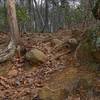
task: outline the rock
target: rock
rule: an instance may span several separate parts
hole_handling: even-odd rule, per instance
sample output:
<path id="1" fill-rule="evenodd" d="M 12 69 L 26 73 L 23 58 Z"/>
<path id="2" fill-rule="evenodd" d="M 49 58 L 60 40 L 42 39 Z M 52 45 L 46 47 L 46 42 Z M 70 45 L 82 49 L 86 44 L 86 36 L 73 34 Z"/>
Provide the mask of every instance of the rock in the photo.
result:
<path id="1" fill-rule="evenodd" d="M 67 97 L 67 93 L 65 89 L 61 89 L 53 90 L 46 87 L 42 88 L 39 92 L 39 96 L 41 100 L 65 100 Z"/>
<path id="2" fill-rule="evenodd" d="M 73 45 L 78 45 L 78 41 L 74 38 L 70 38 L 69 40 L 68 38 L 68 43 L 69 43 Z"/>
<path id="3" fill-rule="evenodd" d="M 37 49 L 33 49 L 35 48 L 32 49 L 28 52 L 26 54 L 26 59 L 32 62 L 33 63 L 37 63 L 35 64 L 39 63 L 42 63 L 46 61 L 47 59 L 46 55 L 41 51 Z"/>
<path id="4" fill-rule="evenodd" d="M 53 39 L 51 42 L 52 47 L 53 46 L 57 45 L 62 44 L 62 41 L 58 39 Z"/>

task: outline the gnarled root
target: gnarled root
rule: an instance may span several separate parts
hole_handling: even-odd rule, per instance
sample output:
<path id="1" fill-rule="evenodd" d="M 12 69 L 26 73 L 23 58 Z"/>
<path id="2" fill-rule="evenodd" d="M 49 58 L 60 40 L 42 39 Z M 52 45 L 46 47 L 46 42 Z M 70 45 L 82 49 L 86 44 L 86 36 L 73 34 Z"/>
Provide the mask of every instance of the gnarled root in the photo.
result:
<path id="1" fill-rule="evenodd" d="M 16 47 L 14 43 L 15 42 L 11 40 L 8 45 L 5 49 L 0 51 L 0 63 L 4 62 L 11 58 L 15 53 Z"/>

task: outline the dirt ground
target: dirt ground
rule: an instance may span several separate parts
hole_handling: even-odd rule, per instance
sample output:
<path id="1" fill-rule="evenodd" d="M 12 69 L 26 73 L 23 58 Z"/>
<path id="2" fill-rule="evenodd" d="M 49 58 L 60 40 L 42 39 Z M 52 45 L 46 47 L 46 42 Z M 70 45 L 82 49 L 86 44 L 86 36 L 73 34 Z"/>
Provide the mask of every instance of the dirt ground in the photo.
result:
<path id="1" fill-rule="evenodd" d="M 29 62 L 25 61 L 21 62 L 23 63 L 18 63 L 17 60 L 16 56 L 14 57 L 10 60 L 4 63 L 0 64 L 0 100 L 42 100 L 39 96 L 39 90 L 46 86 L 53 90 L 60 88 L 69 88 L 66 90 L 70 91 L 72 89 L 71 93 L 66 100 L 100 100 L 99 94 L 100 92 L 100 76 L 98 71 L 96 71 L 88 69 L 88 66 L 91 67 L 90 65 L 80 65 L 80 64 L 74 56 L 74 53 L 76 52 L 71 52 L 62 56 L 57 59 L 51 59 L 54 58 L 56 56 L 56 52 L 54 55 L 52 52 L 54 46 L 52 43 L 52 39 L 58 39 L 62 41 L 70 37 L 72 37 L 72 32 L 69 30 L 60 30 L 59 32 L 55 33 L 25 33 L 22 35 L 22 39 L 27 46 L 30 47 L 36 48 L 44 52 L 48 58 L 48 59 L 45 63 L 36 65 L 34 64 L 30 64 Z M 72 88 L 70 87 L 75 87 L 76 83 L 77 83 L 78 85 L 79 81 L 78 82 L 75 81 L 82 79 L 83 79 L 89 83 L 89 87 L 87 84 L 88 89 L 90 86 L 92 90 L 93 87 L 93 91 L 92 98 L 90 99 L 86 99 L 88 98 L 81 99 L 82 94 L 84 94 L 84 90 L 86 90 L 80 86 L 77 86 L 77 89 L 76 88 Z M 63 52 L 65 52 L 70 48 L 66 48 L 66 46 L 64 49 L 57 53 L 59 54 Z M 79 92 L 77 94 L 79 94 L 79 96 L 77 98 L 76 91 L 74 94 L 73 91 L 78 89 Z M 75 82 L 77 82 L 73 84 L 70 83 Z M 21 68 L 20 66 L 21 64 Z"/>

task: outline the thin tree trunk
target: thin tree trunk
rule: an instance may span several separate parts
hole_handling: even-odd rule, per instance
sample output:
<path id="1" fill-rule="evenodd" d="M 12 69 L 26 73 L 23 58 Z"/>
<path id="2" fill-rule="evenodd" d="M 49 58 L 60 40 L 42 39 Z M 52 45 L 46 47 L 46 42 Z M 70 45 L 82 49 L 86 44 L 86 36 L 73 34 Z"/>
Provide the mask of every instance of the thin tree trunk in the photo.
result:
<path id="1" fill-rule="evenodd" d="M 20 44 L 20 38 L 18 26 L 17 22 L 16 13 L 15 4 L 15 0 L 7 0 L 7 7 L 8 19 L 10 28 L 10 32 L 11 36 L 10 34 L 12 40 L 13 40 L 16 46 L 19 44 Z"/>
<path id="2" fill-rule="evenodd" d="M 49 29 L 48 20 L 49 22 L 48 17 L 49 8 L 48 5 L 48 0 L 45 0 L 45 24 L 44 31 L 47 32 L 48 32 Z"/>
<path id="3" fill-rule="evenodd" d="M 31 32 L 32 30 L 32 0 L 28 0 L 28 9 L 29 17 L 30 17 L 28 30 Z"/>
<path id="4" fill-rule="evenodd" d="M 36 0 L 34 0 L 35 5 L 37 10 L 37 12 L 41 20 L 43 26 L 43 28 L 45 24 L 44 23 L 43 17 L 41 15 L 39 11 L 39 10 Z"/>

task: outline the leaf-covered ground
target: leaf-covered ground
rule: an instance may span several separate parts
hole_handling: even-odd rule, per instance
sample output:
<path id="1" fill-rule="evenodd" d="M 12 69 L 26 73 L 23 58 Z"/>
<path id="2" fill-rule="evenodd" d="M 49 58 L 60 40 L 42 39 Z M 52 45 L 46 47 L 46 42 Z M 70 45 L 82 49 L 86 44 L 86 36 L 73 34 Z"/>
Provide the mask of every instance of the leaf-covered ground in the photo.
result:
<path id="1" fill-rule="evenodd" d="M 53 59 L 56 55 L 65 52 L 66 52 L 71 49 L 66 47 L 65 47 L 57 53 L 53 53 L 53 49 L 56 44 L 53 40 L 56 39 L 58 39 L 62 41 L 70 37 L 72 37 L 72 32 L 67 30 L 59 30 L 59 32 L 55 33 L 25 33 L 22 35 L 22 39 L 27 47 L 31 47 L 36 48 L 44 52 L 48 58 L 46 62 L 42 64 L 34 65 L 36 64 L 30 64 L 29 62 L 25 61 L 18 63 L 16 56 L 9 61 L 8 61 L 5 63 L 0 64 L 0 100 L 41 100 L 41 98 L 39 92 L 42 88 L 47 87 L 51 90 L 55 91 L 55 89 L 65 89 L 70 93 L 66 94 L 68 93 L 65 94 L 69 96 L 64 100 L 100 100 L 99 95 L 100 91 L 100 87 L 99 72 L 94 70 L 92 71 L 88 69 L 88 66 L 80 65 L 74 56 L 74 51 L 64 55 L 60 57 L 57 58 L 59 59 Z M 86 87 L 85 85 L 80 83 L 80 80 L 84 80 L 85 82 L 83 83 L 86 83 L 87 81 Z M 54 100 L 56 99 L 51 98 L 50 100 Z M 85 96 L 89 94 L 90 94 L 88 98 L 88 96 Z M 42 99 L 44 100 L 48 100 L 50 99 Z M 87 93 L 88 89 L 90 92 Z M 53 93 L 56 94 L 56 92 Z M 57 97 L 56 100 L 58 100 Z M 80 84 L 82 85 L 77 85 Z"/>

